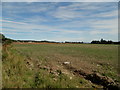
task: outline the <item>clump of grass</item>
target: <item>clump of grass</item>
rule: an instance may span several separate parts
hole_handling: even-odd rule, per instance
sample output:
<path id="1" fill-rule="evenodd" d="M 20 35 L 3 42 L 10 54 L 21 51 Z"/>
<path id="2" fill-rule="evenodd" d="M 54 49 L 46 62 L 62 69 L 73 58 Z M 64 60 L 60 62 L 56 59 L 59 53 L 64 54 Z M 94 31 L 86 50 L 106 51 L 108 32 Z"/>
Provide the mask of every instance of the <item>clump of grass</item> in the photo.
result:
<path id="1" fill-rule="evenodd" d="M 59 70 L 55 71 L 59 74 L 57 75 L 53 73 L 50 73 L 46 70 L 40 69 L 39 72 L 38 71 L 35 75 L 34 86 L 36 88 L 75 88 L 84 87 L 82 88 L 88 87 L 92 87 L 91 84 L 88 84 L 88 81 L 82 78 L 78 77 L 73 77 L 71 80 L 70 77 L 67 75 L 63 74 L 61 70 Z"/>

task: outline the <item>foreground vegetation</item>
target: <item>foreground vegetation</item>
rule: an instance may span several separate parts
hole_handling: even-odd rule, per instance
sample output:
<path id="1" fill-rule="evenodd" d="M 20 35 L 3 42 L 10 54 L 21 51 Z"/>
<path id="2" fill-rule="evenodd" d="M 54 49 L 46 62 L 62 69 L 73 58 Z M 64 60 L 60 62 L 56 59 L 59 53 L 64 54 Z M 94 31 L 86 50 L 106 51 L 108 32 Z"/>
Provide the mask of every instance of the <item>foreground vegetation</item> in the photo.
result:
<path id="1" fill-rule="evenodd" d="M 62 73 L 60 69 L 48 71 L 47 67 L 46 69 L 45 67 L 47 63 L 43 60 L 40 70 L 37 66 L 36 68 L 37 64 L 36 61 L 33 61 L 30 58 L 32 57 L 28 57 L 27 54 L 24 56 L 16 51 L 13 47 L 9 46 L 11 47 L 7 47 L 6 51 L 3 51 L 3 88 L 62 88 L 69 87 L 67 88 L 73 87 L 73 88 L 81 86 L 82 87 L 86 86 L 87 87 L 91 87 L 92 84 L 88 84 L 88 81 L 81 78 L 80 80 L 78 77 L 74 77 L 74 79 L 69 78 L 66 74 Z M 31 61 L 29 61 L 30 59 Z M 80 82 L 82 83 L 79 83 Z"/>
<path id="2" fill-rule="evenodd" d="M 119 83 L 120 82 L 118 73 L 117 72 L 117 68 L 118 68 L 117 64 L 118 60 L 118 45 L 107 45 L 77 44 L 15 44 L 8 46 L 6 50 L 3 49 L 3 86 L 4 88 L 8 87 L 21 88 L 87 88 L 100 88 L 104 87 L 95 83 L 89 82 L 91 81 L 85 79 L 82 75 L 80 76 L 75 74 L 71 71 L 71 67 L 77 70 L 81 70 L 85 73 L 92 74 L 90 73 L 96 72 L 94 73 L 99 73 L 100 75 L 110 77 L 115 83 Z M 65 62 L 70 62 L 69 67 L 70 68 L 66 68 L 66 65 L 62 64 Z"/>
<path id="3" fill-rule="evenodd" d="M 118 71 L 118 45 L 114 45 L 98 44 L 79 44 L 67 43 L 63 44 L 57 43 L 50 43 L 46 42 L 37 44 L 33 42 L 29 43 L 28 42 L 24 43 L 11 43 L 13 42 L 17 42 L 13 40 L 5 37 L 5 36 L 1 34 L 0 40 L 1 38 L 2 40 L 0 43 L 2 43 L 3 48 L 2 49 L 2 64 L 3 64 L 2 68 L 3 84 L 3 88 L 87 88 L 107 88 L 118 89 L 118 86 L 120 83 L 119 75 L 117 69 Z"/>

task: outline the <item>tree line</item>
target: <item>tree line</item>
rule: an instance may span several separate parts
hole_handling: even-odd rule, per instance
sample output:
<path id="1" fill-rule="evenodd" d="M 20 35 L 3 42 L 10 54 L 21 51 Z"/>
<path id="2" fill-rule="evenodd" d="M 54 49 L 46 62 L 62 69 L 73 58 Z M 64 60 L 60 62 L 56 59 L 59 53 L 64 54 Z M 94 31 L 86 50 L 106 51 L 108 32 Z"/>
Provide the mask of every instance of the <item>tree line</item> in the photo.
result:
<path id="1" fill-rule="evenodd" d="M 103 39 L 99 40 L 101 41 L 94 40 L 90 43 L 93 44 L 120 44 L 120 40 L 119 42 L 114 42 L 110 40 L 107 41 Z"/>
<path id="2" fill-rule="evenodd" d="M 28 40 L 15 40 L 8 38 L 7 38 L 2 34 L 0 34 L 0 43 L 4 44 L 2 45 L 11 44 L 13 42 L 19 42 L 26 43 L 24 42 L 31 43 L 60 43 L 73 44 L 82 44 L 86 42 L 81 41 L 83 42 L 72 42 L 68 41 L 62 42 L 48 41 L 45 40 L 43 41 Z M 107 41 L 103 39 L 99 40 L 101 41 L 95 40 L 94 40 L 90 43 L 93 44 L 120 44 L 120 40 L 119 42 L 114 42 L 110 40 Z"/>
<path id="3" fill-rule="evenodd" d="M 15 41 L 15 40 L 8 38 L 7 38 L 2 34 L 0 32 L 0 43 L 2 43 L 2 45 L 6 45 L 10 44 Z"/>

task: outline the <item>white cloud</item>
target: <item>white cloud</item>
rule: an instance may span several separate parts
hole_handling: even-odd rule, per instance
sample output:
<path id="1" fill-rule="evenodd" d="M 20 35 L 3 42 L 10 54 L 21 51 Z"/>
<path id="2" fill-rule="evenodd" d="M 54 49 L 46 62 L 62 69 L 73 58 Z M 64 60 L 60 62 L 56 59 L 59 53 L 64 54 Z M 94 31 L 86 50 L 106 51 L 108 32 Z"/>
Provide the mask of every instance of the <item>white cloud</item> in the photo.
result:
<path id="1" fill-rule="evenodd" d="M 7 12 L 9 14 L 13 15 L 14 14 L 27 13 L 25 12 L 30 13 L 35 13 L 42 12 L 47 10 L 49 9 L 44 6 L 48 6 L 47 5 L 40 3 L 39 4 L 39 5 L 34 6 L 36 5 L 28 5 L 30 4 L 23 2 L 25 3 L 22 2 L 20 3 L 3 3 L 2 5 L 3 9 L 3 13 L 4 11 Z"/>
<path id="2" fill-rule="evenodd" d="M 92 3 L 88 2 L 90 3 L 86 2 L 88 3 L 73 3 L 67 6 L 61 6 L 58 8 L 57 9 L 54 13 L 54 11 L 49 13 L 51 14 L 49 15 L 51 15 L 56 18 L 63 20 L 69 20 L 77 18 L 85 18 L 83 19 L 88 18 L 88 19 L 93 18 L 100 18 L 98 17 L 104 18 L 113 17 L 117 17 L 118 13 L 118 9 L 117 11 L 118 7 L 117 4 L 112 6 L 111 5 L 110 3 L 106 3 L 105 5 L 107 4 L 108 7 L 104 6 L 104 2 L 102 6 L 101 4 L 103 3 Z"/>
<path id="3" fill-rule="evenodd" d="M 93 35 L 100 34 L 116 34 L 117 36 L 118 32 L 115 30 L 106 31 L 98 30 L 94 30 L 89 33 Z"/>
<path id="4" fill-rule="evenodd" d="M 62 34 L 69 34 L 67 33 L 71 34 L 70 33 L 76 34 L 80 33 L 79 34 L 83 32 L 81 31 L 71 30 L 63 29 L 59 28 L 61 27 L 54 27 L 43 25 L 36 25 L 27 23 L 17 22 L 5 20 L 1 20 L 3 21 L 3 27 L 9 27 L 7 28 L 2 30 L 4 33 L 4 31 L 11 32 L 11 31 L 14 32 L 19 32 L 17 33 L 22 32 L 32 32 L 30 33 L 35 32 L 33 33 L 38 32 L 36 33 L 41 32 L 52 32 L 57 31 Z M 13 29 L 10 29 L 11 28 Z"/>
<path id="5" fill-rule="evenodd" d="M 117 35 L 118 33 L 118 18 L 114 18 L 116 19 L 106 20 L 93 21 L 93 23 L 91 27 L 93 27 L 94 30 L 90 32 L 92 33 L 90 34 L 110 34 Z"/>
<path id="6" fill-rule="evenodd" d="M 56 35 L 55 37 L 53 36 L 49 37 L 49 39 L 60 40 L 84 40 L 91 40 L 89 39 L 94 37 L 92 36 L 98 37 L 99 35 L 103 36 L 106 35 L 111 35 L 116 37 L 118 30 L 117 25 L 118 27 L 117 14 L 117 7 L 115 7 L 109 6 L 112 4 L 106 3 L 105 6 L 103 2 L 103 4 L 101 3 L 73 3 L 69 5 L 64 6 L 52 7 L 56 5 L 53 4 L 57 4 L 59 3 L 55 3 L 48 5 L 49 7 L 44 6 L 44 3 L 42 7 L 34 6 L 35 7 L 29 6 L 30 5 L 24 7 L 24 8 L 21 6 L 13 10 L 17 5 L 15 7 L 13 6 L 6 6 L 8 14 L 8 15 L 11 14 L 12 9 L 13 11 L 11 16 L 14 17 L 13 15 L 16 15 L 16 18 L 18 18 L 18 20 L 10 17 L 7 18 L 3 17 L 3 20 L 0 20 L 1 21 L 3 22 L 3 32 L 8 34 L 13 33 L 13 34 L 18 33 L 16 34 L 26 33 L 30 35 L 34 34 L 37 35 L 41 34 L 44 36 L 43 34 L 48 35 L 45 33 L 50 33 L 50 35 Z M 24 12 L 28 12 L 35 13 L 35 15 L 30 16 L 24 18 Z M 38 12 L 47 12 L 45 13 L 45 17 L 42 16 L 41 13 L 37 14 L 36 13 Z M 74 35 L 76 37 L 70 37 L 70 35 Z M 22 12 L 23 16 L 21 18 L 20 16 Z M 25 10 L 21 11 L 19 11 L 23 9 Z M 106 4 L 107 4 L 108 7 L 106 7 Z M 27 3 L 30 4 L 32 3 Z M 96 12 L 97 10 L 97 14 Z"/>
<path id="7" fill-rule="evenodd" d="M 104 12 L 97 14 L 93 15 L 93 17 L 103 17 L 107 18 L 112 17 L 118 17 L 118 10 L 111 10 L 113 11 Z"/>
<path id="8" fill-rule="evenodd" d="M 14 35 L 18 35 L 20 33 L 10 32 L 0 32 L 3 34 L 9 34 Z"/>
<path id="9" fill-rule="evenodd" d="M 39 16 L 31 16 L 33 17 L 25 18 L 22 20 L 20 20 L 27 23 L 36 24 L 45 22 L 49 22 L 49 20 L 43 17 Z"/>
<path id="10" fill-rule="evenodd" d="M 0 22 L 9 22 L 19 24 L 27 24 L 23 22 L 18 22 L 6 20 L 0 20 Z"/>
<path id="11" fill-rule="evenodd" d="M 2 0 L 2 2 L 118 2 L 120 0 L 83 0 L 85 1 L 81 0 Z"/>

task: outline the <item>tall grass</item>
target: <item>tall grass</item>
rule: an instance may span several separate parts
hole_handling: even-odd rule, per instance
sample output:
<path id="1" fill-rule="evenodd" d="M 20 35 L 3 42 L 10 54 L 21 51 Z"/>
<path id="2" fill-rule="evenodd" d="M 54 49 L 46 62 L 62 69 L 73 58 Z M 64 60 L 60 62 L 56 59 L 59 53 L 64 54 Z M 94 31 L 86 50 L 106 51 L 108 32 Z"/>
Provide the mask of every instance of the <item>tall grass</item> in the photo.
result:
<path id="1" fill-rule="evenodd" d="M 32 87 L 32 86 L 34 79 L 33 77 L 32 77 L 34 73 L 26 67 L 25 58 L 18 53 L 14 48 L 10 46 L 9 48 L 8 46 L 6 50 L 3 49 L 2 53 L 3 57 L 2 62 L 3 63 L 2 66 L 2 76 L 3 80 L 2 78 L 3 86 L 1 87 L 6 88 L 17 88 L 28 87 Z"/>

